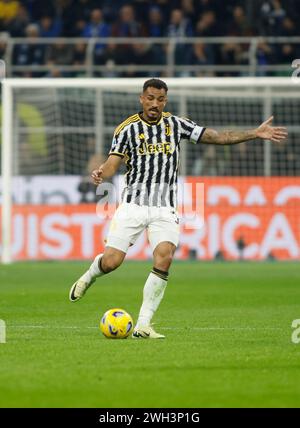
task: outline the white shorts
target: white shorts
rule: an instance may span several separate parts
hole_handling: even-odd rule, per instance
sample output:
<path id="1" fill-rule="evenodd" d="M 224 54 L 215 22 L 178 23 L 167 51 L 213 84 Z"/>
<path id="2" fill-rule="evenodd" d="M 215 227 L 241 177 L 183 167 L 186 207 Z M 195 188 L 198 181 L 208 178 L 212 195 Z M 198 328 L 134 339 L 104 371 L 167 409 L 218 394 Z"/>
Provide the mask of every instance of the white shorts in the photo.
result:
<path id="1" fill-rule="evenodd" d="M 106 246 L 112 247 L 127 253 L 129 247 L 134 244 L 143 231 L 146 229 L 152 252 L 160 242 L 171 242 L 177 247 L 179 239 L 179 219 L 176 210 L 171 207 L 155 207 L 141 206 L 130 203 L 122 203 L 116 211 L 112 219 L 109 230 L 106 242 Z"/>

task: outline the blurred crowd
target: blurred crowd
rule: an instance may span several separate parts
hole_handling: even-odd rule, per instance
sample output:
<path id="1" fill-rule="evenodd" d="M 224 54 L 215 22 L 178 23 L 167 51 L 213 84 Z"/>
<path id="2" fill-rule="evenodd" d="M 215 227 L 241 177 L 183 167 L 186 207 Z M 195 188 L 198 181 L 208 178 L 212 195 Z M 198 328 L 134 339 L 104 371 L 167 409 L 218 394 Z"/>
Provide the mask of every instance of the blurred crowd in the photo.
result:
<path id="1" fill-rule="evenodd" d="M 230 147 L 221 147 L 213 145 L 197 147 L 198 151 L 193 148 L 190 151 L 194 152 L 194 161 L 191 165 L 191 169 L 187 172 L 191 175 L 202 176 L 266 176 L 266 171 L 264 149 L 264 143 L 256 140 L 255 144 L 245 143 Z M 272 144 L 271 153 L 271 165 L 270 172 L 272 176 L 300 176 L 300 152 L 298 144 L 298 135 L 295 134 L 286 142 Z"/>
<path id="2" fill-rule="evenodd" d="M 14 75 L 28 77 L 73 77 L 86 74 L 89 41 L 96 37 L 106 38 L 113 37 L 119 39 L 149 37 L 154 40 L 149 43 L 136 42 L 122 44 L 107 42 L 95 43 L 91 52 L 93 63 L 97 66 L 95 76 L 142 77 L 157 75 L 164 76 L 164 72 L 156 72 L 146 66 L 166 66 L 170 52 L 168 44 L 159 44 L 156 38 L 163 37 L 176 41 L 174 55 L 175 65 L 210 66 L 240 66 L 249 64 L 249 44 L 235 42 L 219 44 L 199 43 L 177 43 L 181 37 L 253 37 L 257 36 L 280 37 L 291 37 L 300 35 L 297 25 L 300 21 L 300 0 L 95 0 L 0 0 L 0 58 L 6 59 L 10 56 Z M 193 175 L 219 176 L 264 175 L 264 145 L 256 142 L 255 146 L 244 144 L 230 148 L 210 146 L 201 147 L 201 153 L 193 148 L 189 149 L 191 157 L 187 173 Z M 272 175 L 300 175 L 300 151 L 295 136 L 291 136 L 288 144 L 272 144 Z M 258 65 L 291 64 L 293 60 L 300 57 L 300 44 L 289 42 L 279 44 L 259 40 L 256 51 L 256 61 Z M 64 141 L 67 161 L 62 172 L 73 174 L 82 171 L 94 149 L 87 150 L 87 158 L 81 158 L 82 163 L 69 162 L 71 152 L 77 153 L 81 146 L 77 141 Z M 21 172 L 30 173 L 33 164 L 37 166 L 34 155 L 25 147 Z M 227 72 L 224 67 L 223 72 L 202 71 L 190 71 L 186 76 L 216 75 L 220 76 L 241 75 L 243 71 Z M 42 39 L 65 38 L 64 42 L 42 43 Z M 9 38 L 14 38 L 13 49 L 9 48 Z M 81 38 L 71 44 L 67 42 L 72 38 Z M 274 72 L 263 71 L 264 75 L 274 75 Z M 45 68 L 37 71 L 33 66 L 42 66 Z M 136 69 L 135 65 L 147 67 L 142 70 Z M 42 162 L 41 172 L 45 173 L 45 166 Z M 124 66 L 122 72 L 115 66 Z"/>
<path id="3" fill-rule="evenodd" d="M 167 37 L 175 40 L 182 37 L 243 36 L 299 36 L 297 26 L 300 16 L 300 0 L 135 0 L 131 1 L 119 0 L 39 0 L 0 0 L 0 57 L 4 58 L 7 53 L 7 38 L 24 38 L 31 42 L 22 41 L 14 45 L 12 56 L 12 64 L 16 66 L 45 65 L 47 71 L 18 71 L 14 74 L 29 76 L 73 76 L 72 66 L 84 66 L 87 58 L 87 43 L 83 41 L 73 44 L 63 42 L 51 44 L 42 44 L 40 39 L 60 37 L 79 37 L 85 39 L 115 37 L 119 38 L 130 37 Z M 108 70 L 113 70 L 116 65 L 163 65 L 167 63 L 168 49 L 166 45 L 155 43 L 155 39 L 151 44 L 136 43 L 132 44 L 96 43 L 93 50 L 93 63 L 99 66 L 106 66 Z M 176 44 L 175 53 L 175 64 L 180 65 L 247 65 L 249 61 L 249 45 L 234 43 L 216 45 L 197 43 L 193 44 Z M 258 45 L 256 55 L 257 63 L 262 65 L 283 64 L 290 64 L 293 59 L 300 57 L 299 44 L 286 43 L 278 45 L 261 41 Z M 147 75 L 145 71 L 137 72 L 131 67 L 125 72 L 112 74 L 138 77 Z M 57 65 L 71 66 L 62 72 Z"/>

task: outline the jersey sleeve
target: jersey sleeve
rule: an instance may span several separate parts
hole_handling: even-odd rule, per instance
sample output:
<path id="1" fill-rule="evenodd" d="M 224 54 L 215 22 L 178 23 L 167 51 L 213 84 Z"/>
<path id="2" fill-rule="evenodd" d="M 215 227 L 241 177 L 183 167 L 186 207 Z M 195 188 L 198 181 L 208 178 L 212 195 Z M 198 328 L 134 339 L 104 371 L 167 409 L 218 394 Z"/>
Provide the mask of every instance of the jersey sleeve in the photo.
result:
<path id="1" fill-rule="evenodd" d="M 116 130 L 113 137 L 111 148 L 109 154 L 110 155 L 114 155 L 122 157 L 124 157 L 128 146 L 128 135 L 127 130 L 123 130 L 119 133 L 118 130 Z"/>
<path id="2" fill-rule="evenodd" d="M 185 118 L 179 118 L 181 131 L 181 137 L 188 140 L 192 143 L 195 144 L 199 143 L 206 129 L 206 128 L 199 125 L 189 119 Z"/>

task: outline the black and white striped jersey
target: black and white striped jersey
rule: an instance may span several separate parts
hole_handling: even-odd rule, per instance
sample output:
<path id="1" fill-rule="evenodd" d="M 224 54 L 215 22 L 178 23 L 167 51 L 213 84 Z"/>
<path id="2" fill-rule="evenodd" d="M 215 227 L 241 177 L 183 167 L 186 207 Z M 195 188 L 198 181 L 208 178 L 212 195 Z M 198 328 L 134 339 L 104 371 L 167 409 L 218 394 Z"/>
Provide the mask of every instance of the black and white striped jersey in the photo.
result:
<path id="1" fill-rule="evenodd" d="M 118 126 L 115 131 L 109 155 L 123 156 L 127 167 L 127 172 L 125 177 L 126 185 L 123 195 L 123 202 L 152 206 L 166 206 L 177 207 L 177 186 L 180 150 L 180 141 L 185 139 L 197 144 L 206 130 L 189 119 L 179 117 L 168 113 L 163 113 L 160 119 L 156 122 L 148 122 L 143 119 L 140 112 L 130 117 Z"/>

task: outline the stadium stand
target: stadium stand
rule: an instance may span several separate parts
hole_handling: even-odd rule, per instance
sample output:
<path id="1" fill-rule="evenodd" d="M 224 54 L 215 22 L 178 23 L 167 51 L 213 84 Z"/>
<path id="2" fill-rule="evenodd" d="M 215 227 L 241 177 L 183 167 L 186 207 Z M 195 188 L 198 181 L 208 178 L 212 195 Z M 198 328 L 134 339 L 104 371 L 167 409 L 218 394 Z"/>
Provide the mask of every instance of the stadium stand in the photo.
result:
<path id="1" fill-rule="evenodd" d="M 89 77 L 96 76 L 134 77 L 154 74 L 180 76 L 237 76 L 244 75 L 273 76 L 286 74 L 291 57 L 299 57 L 300 43 L 286 39 L 270 39 L 276 37 L 294 37 L 298 35 L 296 24 L 300 14 L 300 8 L 295 0 L 270 0 L 262 1 L 230 0 L 223 2 L 216 0 L 153 0 L 116 1 L 68 0 L 53 0 L 45 3 L 40 0 L 0 0 L 0 26 L 1 56 L 8 65 L 8 71 L 11 76 L 54 77 L 67 77 L 87 74 Z M 245 41 L 237 39 L 216 40 L 215 37 L 246 37 Z M 58 38 L 67 38 L 68 42 L 53 40 Z M 121 40 L 125 37 L 133 40 L 126 43 Z M 147 42 L 143 39 L 139 42 L 136 38 L 151 38 Z M 260 35 L 269 39 L 257 40 Z M 197 41 L 192 38 L 206 38 Z M 125 69 L 129 63 L 131 70 Z M 94 39 L 101 38 L 101 42 Z M 188 44 L 186 38 L 191 40 Z"/>

